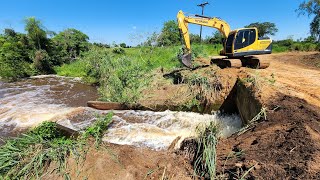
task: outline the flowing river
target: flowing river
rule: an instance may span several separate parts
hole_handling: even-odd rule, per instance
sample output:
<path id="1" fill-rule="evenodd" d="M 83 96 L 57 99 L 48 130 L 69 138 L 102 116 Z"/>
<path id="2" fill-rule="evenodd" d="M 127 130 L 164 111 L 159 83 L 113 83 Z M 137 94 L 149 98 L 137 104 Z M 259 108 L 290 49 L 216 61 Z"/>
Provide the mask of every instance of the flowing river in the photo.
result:
<path id="1" fill-rule="evenodd" d="M 68 78 L 48 75 L 50 76 L 38 76 L 12 83 L 0 82 L 0 138 L 16 136 L 29 128 L 37 125 L 44 121 L 55 121 L 60 124 L 75 130 L 82 130 L 91 124 L 100 116 L 108 113 L 110 111 L 101 111 L 86 107 L 86 102 L 90 100 L 94 100 L 98 98 L 97 91 L 95 87 L 84 84 L 78 78 Z M 166 149 L 179 136 L 183 138 L 196 135 L 196 130 L 199 125 L 214 122 L 218 124 L 221 128 L 221 136 L 226 138 L 241 128 L 241 120 L 238 115 L 224 116 L 217 113 L 210 115 L 202 115 L 197 113 L 165 111 L 166 112 L 139 111 L 127 110 L 125 111 L 114 111 L 113 121 L 103 139 L 105 141 L 117 144 L 124 144 L 151 148 L 157 150 Z"/>

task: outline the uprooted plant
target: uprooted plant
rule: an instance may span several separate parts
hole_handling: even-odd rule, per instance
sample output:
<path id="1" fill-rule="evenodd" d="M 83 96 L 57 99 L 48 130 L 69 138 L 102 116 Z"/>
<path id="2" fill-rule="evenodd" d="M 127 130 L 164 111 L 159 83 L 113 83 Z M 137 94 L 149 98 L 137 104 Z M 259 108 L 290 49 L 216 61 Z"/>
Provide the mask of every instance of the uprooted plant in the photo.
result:
<path id="1" fill-rule="evenodd" d="M 75 137 L 66 135 L 58 126 L 55 122 L 45 122 L 36 128 L 19 137 L 7 140 L 4 145 L 0 147 L 0 179 L 41 179 L 48 168 L 54 166 L 53 172 L 54 171 L 68 179 L 70 178 L 68 173 L 66 160 L 71 154 L 78 164 L 80 158 L 84 158 L 86 151 L 84 147 L 86 140 L 89 136 L 93 136 L 97 140 L 101 139 L 102 136 L 108 125 L 111 121 L 112 113 L 109 113 L 105 119 L 98 121 L 91 129 L 90 127 L 82 134 L 76 138 Z"/>
<path id="2" fill-rule="evenodd" d="M 264 107 L 262 107 L 260 111 L 254 118 L 249 121 L 247 125 L 242 128 L 238 131 L 238 135 L 240 135 L 246 132 L 252 128 L 254 124 L 255 124 L 260 120 L 263 118 L 265 121 L 267 118 L 267 109 Z"/>

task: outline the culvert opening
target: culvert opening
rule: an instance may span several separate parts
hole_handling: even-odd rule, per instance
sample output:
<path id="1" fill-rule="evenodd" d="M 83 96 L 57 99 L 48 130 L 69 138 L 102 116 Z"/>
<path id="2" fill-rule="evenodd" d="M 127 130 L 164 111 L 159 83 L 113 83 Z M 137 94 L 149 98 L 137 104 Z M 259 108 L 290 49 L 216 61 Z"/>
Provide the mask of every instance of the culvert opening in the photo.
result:
<path id="1" fill-rule="evenodd" d="M 259 114 L 262 108 L 262 104 L 260 102 L 257 98 L 255 98 L 254 92 L 251 88 L 246 86 L 244 82 L 239 79 L 238 79 L 235 84 L 231 91 L 219 109 L 222 113 L 227 114 L 232 114 L 236 113 L 239 114 L 244 125 L 249 123 L 249 121 L 253 119 L 257 114 Z"/>

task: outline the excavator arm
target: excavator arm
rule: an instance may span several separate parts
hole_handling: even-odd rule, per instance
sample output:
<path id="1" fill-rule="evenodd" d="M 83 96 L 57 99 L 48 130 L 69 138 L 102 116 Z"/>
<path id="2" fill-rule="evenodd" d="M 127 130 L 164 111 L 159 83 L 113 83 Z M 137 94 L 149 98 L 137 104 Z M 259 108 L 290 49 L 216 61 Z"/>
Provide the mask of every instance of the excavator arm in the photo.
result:
<path id="1" fill-rule="evenodd" d="M 185 45 L 185 51 L 183 56 L 182 57 L 182 62 L 185 66 L 190 67 L 192 67 L 191 58 L 191 48 L 189 31 L 188 26 L 189 23 L 194 24 L 210 27 L 215 28 L 220 31 L 222 35 L 226 38 L 227 38 L 231 30 L 229 24 L 222 20 L 216 17 L 210 18 L 212 17 L 207 17 L 198 15 L 194 16 L 185 16 L 183 12 L 179 11 L 177 16 L 178 24 L 181 36 L 183 37 L 183 41 Z"/>

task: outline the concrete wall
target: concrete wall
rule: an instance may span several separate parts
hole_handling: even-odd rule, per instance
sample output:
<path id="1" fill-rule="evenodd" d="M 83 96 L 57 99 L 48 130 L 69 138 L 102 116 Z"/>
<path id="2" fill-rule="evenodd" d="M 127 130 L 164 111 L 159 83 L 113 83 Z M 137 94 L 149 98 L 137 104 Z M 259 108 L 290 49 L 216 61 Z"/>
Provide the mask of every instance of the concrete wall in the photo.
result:
<path id="1" fill-rule="evenodd" d="M 239 113 L 240 116 L 243 122 L 243 124 L 246 124 L 256 116 L 261 110 L 262 106 L 260 102 L 260 101 L 255 98 L 253 90 L 249 87 L 246 87 L 242 81 L 238 79 L 235 85 L 230 93 L 220 108 L 220 112 L 231 114 L 235 113 Z"/>

